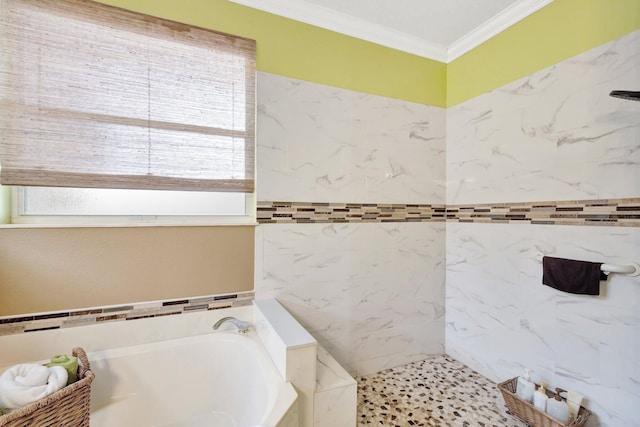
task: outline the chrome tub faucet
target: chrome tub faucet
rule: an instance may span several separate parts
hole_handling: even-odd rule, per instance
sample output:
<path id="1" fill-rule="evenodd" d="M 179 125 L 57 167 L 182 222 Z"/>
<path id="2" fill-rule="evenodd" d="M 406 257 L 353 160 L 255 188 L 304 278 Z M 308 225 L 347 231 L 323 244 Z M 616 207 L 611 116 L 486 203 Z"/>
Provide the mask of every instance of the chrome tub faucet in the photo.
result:
<path id="1" fill-rule="evenodd" d="M 239 320 L 234 317 L 228 316 L 229 317 L 224 317 L 217 321 L 213 326 L 213 330 L 217 330 L 220 326 L 226 322 L 229 322 L 233 324 L 238 328 L 238 332 L 242 334 L 248 333 L 249 331 L 250 324 L 247 322 Z"/>

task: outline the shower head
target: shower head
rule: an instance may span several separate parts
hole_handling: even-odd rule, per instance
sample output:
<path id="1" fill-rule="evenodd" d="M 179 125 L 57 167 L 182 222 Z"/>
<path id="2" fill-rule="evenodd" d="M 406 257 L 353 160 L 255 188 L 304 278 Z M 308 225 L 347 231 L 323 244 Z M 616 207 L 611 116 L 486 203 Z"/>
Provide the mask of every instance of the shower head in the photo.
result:
<path id="1" fill-rule="evenodd" d="M 609 95 L 613 97 L 620 98 L 628 100 L 636 101 L 640 101 L 640 91 L 631 91 L 613 90 L 615 91 L 611 91 Z"/>

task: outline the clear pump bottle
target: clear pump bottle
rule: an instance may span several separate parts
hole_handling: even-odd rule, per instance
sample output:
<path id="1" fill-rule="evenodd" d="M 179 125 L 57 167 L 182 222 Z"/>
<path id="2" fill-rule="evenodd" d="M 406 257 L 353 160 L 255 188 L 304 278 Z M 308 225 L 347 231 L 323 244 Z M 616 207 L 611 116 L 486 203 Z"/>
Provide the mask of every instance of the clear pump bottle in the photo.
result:
<path id="1" fill-rule="evenodd" d="M 530 370 L 525 367 L 525 373 L 523 377 L 518 377 L 517 381 L 516 390 L 516 395 L 529 403 L 533 403 L 533 397 L 535 389 L 535 384 L 531 381 L 530 376 Z"/>

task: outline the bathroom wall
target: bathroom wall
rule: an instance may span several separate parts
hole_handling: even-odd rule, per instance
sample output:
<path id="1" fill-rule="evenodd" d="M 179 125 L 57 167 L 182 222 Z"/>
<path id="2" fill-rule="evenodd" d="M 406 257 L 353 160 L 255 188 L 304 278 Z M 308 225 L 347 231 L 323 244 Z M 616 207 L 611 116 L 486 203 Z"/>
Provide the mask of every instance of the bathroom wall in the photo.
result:
<path id="1" fill-rule="evenodd" d="M 446 64 L 310 25 L 240 5 L 229 0 L 191 0 L 180 2 L 173 0 L 96 0 L 103 3 L 163 18 L 256 40 L 257 44 L 256 67 L 260 71 L 378 95 L 444 107 L 446 102 Z"/>
<path id="2" fill-rule="evenodd" d="M 640 3 L 636 0 L 554 0 L 546 6 L 478 46 L 447 65 L 447 107 L 453 106 L 535 72 L 627 34 L 640 28 Z"/>
<path id="3" fill-rule="evenodd" d="M 167 227 L 41 228 L 0 228 L 0 316 L 18 316 L 30 313 L 39 313 L 164 300 L 176 300 L 216 294 L 234 294 L 253 291 L 254 243 L 254 230 L 253 226 L 219 227 Z M 0 335 L 6 331 L 5 321 L 0 321 Z"/>
<path id="4" fill-rule="evenodd" d="M 190 0 L 188 4 L 166 0 L 101 0 L 109 4 L 258 40 L 259 88 L 257 199 L 261 206 L 306 202 L 337 211 L 366 208 L 422 210 L 425 206 L 441 212 L 445 202 L 452 204 L 638 197 L 638 105 L 606 97 L 609 89 L 637 89 L 637 38 L 618 45 L 623 54 L 601 49 L 582 60 L 574 58 L 458 105 L 470 95 L 487 91 L 485 75 L 504 67 L 507 81 L 522 70 L 515 63 L 539 70 L 553 44 L 584 50 L 576 40 L 590 39 L 603 28 L 622 28 L 620 17 L 638 17 L 636 0 L 597 0 L 586 5 L 582 0 L 559 0 L 449 65 L 441 64 L 240 6 L 226 0 Z M 496 381 L 515 376 L 525 364 L 551 380 L 584 392 L 605 426 L 631 425 L 638 417 L 638 317 L 631 308 L 638 303 L 638 278 L 612 277 L 601 299 L 560 295 L 540 285 L 539 253 L 596 260 L 639 262 L 640 237 L 636 228 L 545 225 L 446 223 L 437 214 L 428 219 L 403 218 L 366 220 L 329 214 L 318 222 L 263 223 L 256 229 L 255 288 L 257 296 L 276 296 L 352 374 L 366 374 L 445 351 L 445 332 L 448 352 Z M 445 240 L 447 253 L 447 323 L 444 327 Z M 99 240 L 83 236 L 88 252 L 100 249 Z M 484 55 L 487 49 L 502 56 L 502 63 Z M 73 271 L 71 259 L 58 266 Z M 306 214 L 292 207 L 290 216 Z M 615 6 L 617 13 L 602 13 Z M 143 231 L 151 241 L 154 232 Z M 445 112 L 443 105 L 457 105 Z"/>
<path id="5" fill-rule="evenodd" d="M 640 278 L 612 274 L 599 297 L 566 294 L 542 285 L 541 254 L 609 263 L 640 263 L 640 228 L 625 226 L 598 215 L 599 206 L 581 207 L 571 207 L 579 226 L 551 225 L 535 225 L 532 221 L 501 220 L 493 224 L 448 222 L 446 233 L 446 352 L 497 382 L 519 375 L 525 366 L 534 370 L 533 378 L 585 394 L 589 408 L 597 414 L 589 424 L 610 427 L 637 425 L 640 414 L 640 317 L 637 307 L 640 297 Z M 640 86 L 640 30 L 450 108 L 447 112 L 447 207 L 464 204 L 503 205 L 519 202 L 599 200 L 602 205 L 615 198 L 626 198 L 626 204 L 640 211 L 640 103 L 611 98 L 607 94 L 614 89 L 638 90 Z"/>
<path id="6" fill-rule="evenodd" d="M 445 225 L 441 215 L 439 220 L 410 222 L 405 218 L 386 222 L 362 219 L 323 219 L 318 223 L 290 222 L 259 225 L 256 235 L 255 297 L 276 297 L 351 374 L 366 374 L 444 351 L 444 259 Z M 260 72 L 258 80 L 258 139 L 257 196 L 259 207 L 267 202 L 315 202 L 319 208 L 342 210 L 348 205 L 361 204 L 366 208 L 403 207 L 407 205 L 443 205 L 445 193 L 444 182 L 445 110 L 438 108 L 311 83 Z"/>
<path id="7" fill-rule="evenodd" d="M 247 248 L 253 244 L 252 236 L 244 232 L 232 237 L 219 227 L 173 227 L 171 240 L 163 238 L 167 231 L 157 227 L 143 227 L 135 231 L 124 228 L 67 228 L 56 231 L 38 227 L 29 229 L 3 225 L 9 221 L 9 192 L 7 187 L 0 187 L 0 291 L 19 297 L 0 305 L 0 316 L 29 315 L 42 310 L 65 310 L 115 304 L 141 303 L 159 300 L 248 291 L 251 287 L 253 252 L 227 251 L 226 257 L 219 254 L 220 242 L 241 242 Z M 184 2 L 169 0 L 99 0 L 106 4 L 176 21 L 250 38 L 257 40 L 257 69 L 279 74 L 414 102 L 445 106 L 446 65 L 438 62 L 239 5 L 227 0 L 191 0 Z M 58 289 L 56 301 L 41 297 L 51 288 Z M 409 182 L 410 178 L 400 170 L 393 170 L 394 174 L 401 175 L 396 181 Z M 108 247 L 114 251 L 104 250 L 104 234 L 108 234 Z M 393 191 L 393 187 L 383 185 L 379 191 Z M 442 204 L 444 186 L 440 185 L 440 200 Z M 55 248 L 55 256 L 49 256 L 51 248 Z M 444 179 L 442 163 L 440 182 Z M 232 256 L 234 262 L 228 262 L 227 256 Z M 232 274 L 238 280 L 227 280 Z M 134 232 L 136 236 L 132 243 L 130 237 Z M 17 323 L 10 319 L 4 319 L 7 323 Z M 79 294 L 78 289 L 91 291 Z M 439 136 L 445 135 L 443 125 Z M 315 200 L 305 197 L 299 200 Z M 239 269 L 243 274 L 234 274 Z"/>

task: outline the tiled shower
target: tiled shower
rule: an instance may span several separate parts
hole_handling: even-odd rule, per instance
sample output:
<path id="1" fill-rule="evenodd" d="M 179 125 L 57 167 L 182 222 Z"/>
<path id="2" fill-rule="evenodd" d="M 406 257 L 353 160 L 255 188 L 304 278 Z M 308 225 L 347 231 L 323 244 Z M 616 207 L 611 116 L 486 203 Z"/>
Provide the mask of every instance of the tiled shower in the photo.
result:
<path id="1" fill-rule="evenodd" d="M 288 210 L 277 224 L 263 222 L 256 231 L 256 297 L 276 296 L 353 375 L 364 375 L 446 352 L 496 382 L 520 374 L 525 366 L 534 370 L 533 378 L 582 391 L 602 426 L 632 425 L 639 417 L 640 317 L 636 308 L 640 298 L 638 278 L 612 275 L 599 298 L 562 294 L 541 285 L 541 255 L 625 264 L 640 261 L 640 104 L 608 97 L 610 90 L 640 88 L 640 32 L 635 32 L 450 108 L 431 107 L 260 73 L 258 83 L 258 206 L 307 204 L 307 211 Z M 386 205 L 479 206 L 477 217 L 456 215 L 449 219 L 395 220 L 325 215 L 321 222 L 306 221 L 312 204 Z M 542 219 L 504 214 L 541 203 L 548 208 Z M 294 212 L 303 220 L 289 221 Z"/>

